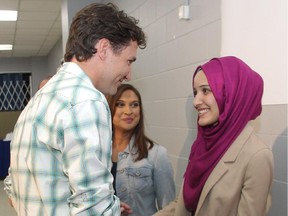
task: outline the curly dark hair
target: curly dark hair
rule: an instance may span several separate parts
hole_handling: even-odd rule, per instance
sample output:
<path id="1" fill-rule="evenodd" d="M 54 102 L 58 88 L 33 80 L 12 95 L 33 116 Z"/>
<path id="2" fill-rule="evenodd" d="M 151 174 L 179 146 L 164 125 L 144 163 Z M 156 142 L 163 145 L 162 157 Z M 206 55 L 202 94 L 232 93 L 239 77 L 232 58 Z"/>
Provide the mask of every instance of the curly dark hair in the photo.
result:
<path id="1" fill-rule="evenodd" d="M 117 6 L 111 3 L 105 4 L 93 3 L 78 11 L 72 21 L 66 46 L 66 52 L 64 56 L 65 62 L 70 62 L 74 55 L 78 61 L 85 61 L 91 58 L 97 51 L 95 49 L 95 45 L 100 39 L 105 38 L 110 41 L 114 54 L 120 54 L 122 50 L 130 44 L 131 40 L 137 42 L 140 49 L 144 49 L 146 46 L 146 38 L 142 29 L 137 25 L 139 21 L 134 18 L 127 15 L 124 11 L 120 11 Z"/>
<path id="2" fill-rule="evenodd" d="M 138 125 L 135 127 L 134 132 L 135 137 L 134 146 L 137 146 L 138 150 L 137 158 L 135 158 L 135 161 L 138 161 L 144 158 L 148 158 L 148 150 L 152 148 L 154 146 L 154 142 L 149 138 L 145 135 L 144 118 L 142 101 L 141 96 L 138 90 L 133 86 L 129 84 L 121 84 L 118 88 L 117 92 L 115 95 L 111 96 L 112 95 L 106 96 L 108 102 L 112 117 L 112 120 L 116 110 L 116 104 L 119 99 L 125 91 L 129 90 L 133 91 L 136 95 L 139 101 L 140 111 L 140 119 Z M 148 142 L 149 143 L 149 147 L 147 147 Z"/>

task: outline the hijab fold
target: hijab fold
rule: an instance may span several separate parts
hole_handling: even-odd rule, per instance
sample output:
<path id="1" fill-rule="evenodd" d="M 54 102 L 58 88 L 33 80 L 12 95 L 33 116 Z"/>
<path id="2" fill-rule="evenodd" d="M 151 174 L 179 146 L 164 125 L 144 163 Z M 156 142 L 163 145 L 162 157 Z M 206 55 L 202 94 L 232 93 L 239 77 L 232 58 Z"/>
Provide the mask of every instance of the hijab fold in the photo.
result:
<path id="1" fill-rule="evenodd" d="M 260 75 L 255 72 L 246 64 L 241 60 L 232 56 L 226 56 L 228 57 L 214 58 L 207 63 L 198 67 L 193 77 L 193 85 L 196 73 L 201 69 L 206 76 L 210 87 L 217 102 L 219 110 L 219 115 L 218 124 L 214 126 L 208 126 L 202 127 L 198 125 L 198 131 L 196 139 L 191 148 L 191 152 L 189 158 L 189 163 L 186 169 L 184 180 L 184 184 L 183 195 L 186 208 L 192 212 L 195 213 L 201 193 L 206 181 L 216 165 L 230 146 L 242 131 L 249 121 L 254 119 L 261 114 L 262 108 L 261 102 L 263 91 L 263 81 Z"/>

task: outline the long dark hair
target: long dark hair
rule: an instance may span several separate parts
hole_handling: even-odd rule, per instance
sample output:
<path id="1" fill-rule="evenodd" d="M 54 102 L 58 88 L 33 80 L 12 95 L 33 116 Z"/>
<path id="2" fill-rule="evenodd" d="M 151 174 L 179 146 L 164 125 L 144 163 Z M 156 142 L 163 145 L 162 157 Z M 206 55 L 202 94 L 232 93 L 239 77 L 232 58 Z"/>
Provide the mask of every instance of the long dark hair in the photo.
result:
<path id="1" fill-rule="evenodd" d="M 115 113 L 116 108 L 116 104 L 119 99 L 125 91 L 130 90 L 134 92 L 138 98 L 139 99 L 140 115 L 140 119 L 138 124 L 134 129 L 135 138 L 133 146 L 137 146 L 138 150 L 137 158 L 134 160 L 137 161 L 148 157 L 148 150 L 152 148 L 154 144 L 152 140 L 145 135 L 144 118 L 142 102 L 141 96 L 138 90 L 133 86 L 129 84 L 121 84 L 118 88 L 117 92 L 115 95 L 111 96 L 107 96 L 107 99 L 113 120 L 113 117 Z M 149 143 L 149 147 L 148 148 L 147 143 Z M 113 138 L 114 140 L 114 135 Z"/>
<path id="2" fill-rule="evenodd" d="M 75 16 L 72 21 L 66 46 L 66 51 L 64 57 L 65 62 L 70 62 L 74 55 L 79 62 L 89 60 L 97 51 L 95 49 L 95 45 L 100 39 L 105 38 L 109 40 L 115 54 L 120 54 L 122 50 L 130 44 L 131 40 L 137 42 L 140 49 L 144 49 L 146 46 L 146 38 L 142 29 L 137 25 L 139 21 L 133 17 L 129 16 L 123 11 L 119 10 L 117 6 L 111 3 L 105 4 L 92 3 L 79 11 Z"/>

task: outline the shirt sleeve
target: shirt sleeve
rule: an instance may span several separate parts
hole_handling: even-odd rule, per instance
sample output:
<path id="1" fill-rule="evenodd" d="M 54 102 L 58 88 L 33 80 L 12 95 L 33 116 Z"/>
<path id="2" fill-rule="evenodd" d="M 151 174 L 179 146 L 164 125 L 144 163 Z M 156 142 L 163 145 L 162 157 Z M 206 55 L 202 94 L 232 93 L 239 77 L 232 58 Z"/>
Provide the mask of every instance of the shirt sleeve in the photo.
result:
<path id="1" fill-rule="evenodd" d="M 265 149 L 256 153 L 251 159 L 248 166 L 245 176 L 244 185 L 242 190 L 241 197 L 238 208 L 238 214 L 236 214 L 240 216 L 249 215 L 266 215 L 267 211 L 271 204 L 270 190 L 272 182 L 273 174 L 273 155 L 270 149 Z"/>
<path id="2" fill-rule="evenodd" d="M 63 130 L 64 141 L 63 156 L 64 172 L 68 175 L 72 196 L 68 199 L 71 215 L 120 215 L 120 204 L 119 199 L 115 196 L 112 184 L 113 178 L 110 172 L 111 164 L 111 117 L 106 105 L 100 101 L 88 101 L 76 105 L 63 118 Z"/>
<path id="3" fill-rule="evenodd" d="M 12 182 L 10 174 L 10 167 L 9 169 L 9 174 L 4 180 L 4 189 L 9 198 L 12 198 L 13 194 Z"/>
<path id="4" fill-rule="evenodd" d="M 152 160 L 154 160 L 154 171 L 153 173 L 154 189 L 156 193 L 158 208 L 161 209 L 175 199 L 175 185 L 173 175 L 173 169 L 168 157 L 167 152 L 167 151 L 164 147 L 155 145 L 153 148 L 154 148 L 158 147 L 156 151 L 156 157 Z"/>

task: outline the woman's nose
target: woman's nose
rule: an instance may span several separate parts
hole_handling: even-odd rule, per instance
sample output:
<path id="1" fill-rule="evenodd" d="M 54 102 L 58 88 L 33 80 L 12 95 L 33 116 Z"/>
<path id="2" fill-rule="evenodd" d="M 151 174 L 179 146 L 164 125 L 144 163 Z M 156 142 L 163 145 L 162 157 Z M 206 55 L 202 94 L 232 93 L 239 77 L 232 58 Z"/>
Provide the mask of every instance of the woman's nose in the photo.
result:
<path id="1" fill-rule="evenodd" d="M 124 113 L 125 114 L 129 115 L 130 114 L 132 113 L 132 110 L 130 106 L 125 106 Z"/>
<path id="2" fill-rule="evenodd" d="M 202 96 L 201 98 L 200 94 L 196 94 L 193 99 L 193 106 L 196 107 L 202 103 Z"/>

